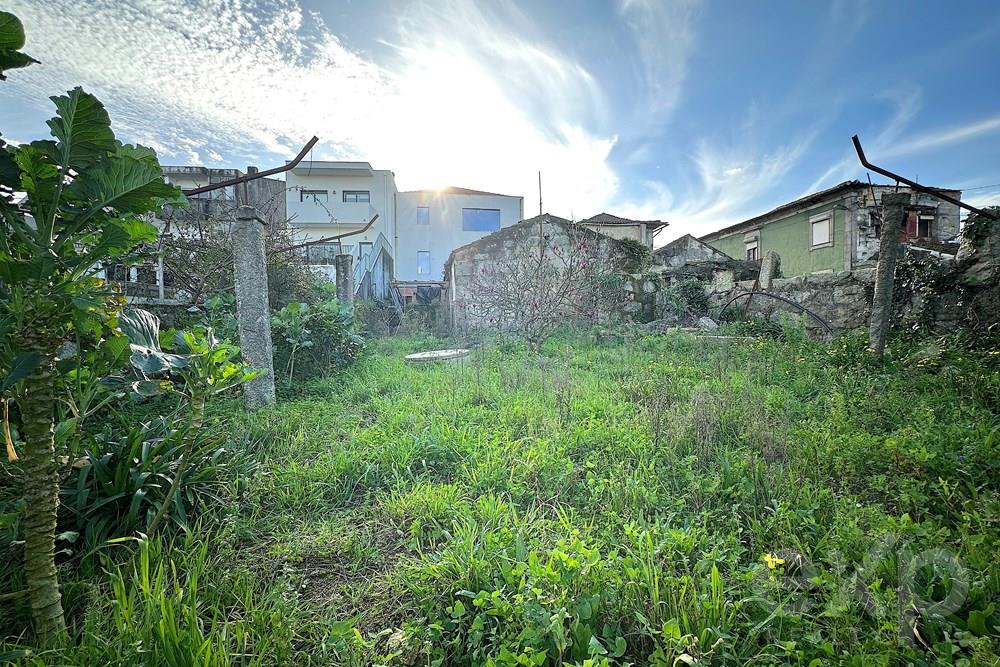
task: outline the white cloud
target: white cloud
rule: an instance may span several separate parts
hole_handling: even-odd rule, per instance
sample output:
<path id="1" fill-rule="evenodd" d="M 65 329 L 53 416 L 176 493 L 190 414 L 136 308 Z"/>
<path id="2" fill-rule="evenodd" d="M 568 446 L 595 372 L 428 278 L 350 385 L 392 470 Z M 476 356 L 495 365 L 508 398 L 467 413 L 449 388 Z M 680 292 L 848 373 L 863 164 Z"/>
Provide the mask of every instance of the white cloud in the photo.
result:
<path id="1" fill-rule="evenodd" d="M 470 1 L 413 5 L 400 18 L 396 61 L 379 64 L 352 51 L 314 14 L 304 12 L 296 0 L 260 2 L 137 0 L 128 4 L 115 0 L 30 2 L 13 0 L 11 9 L 26 25 L 29 51 L 44 64 L 26 69 L 9 82 L 19 94 L 47 108 L 47 96 L 80 84 L 100 97 L 110 109 L 115 129 L 126 138 L 154 147 L 165 161 L 201 162 L 252 156 L 262 150 L 290 157 L 313 133 L 322 138 L 313 158 L 370 160 L 376 167 L 394 169 L 402 188 L 448 183 L 525 195 L 528 202 L 535 197 L 538 168 L 544 172 L 546 209 L 556 212 L 596 208 L 615 194 L 619 180 L 606 161 L 617 137 L 588 130 L 605 113 L 602 93 L 591 75 L 575 61 L 532 36 L 531 22 L 510 4 L 488 14 Z M 474 39 L 455 39 L 457 34 L 474 35 Z"/>
<path id="2" fill-rule="evenodd" d="M 662 122 L 668 114 L 674 110 L 680 100 L 683 83 L 687 75 L 689 59 L 695 45 L 694 23 L 701 9 L 700 0 L 679 0 L 672 2 L 664 2 L 660 0 L 621 0 L 619 11 L 634 38 L 639 55 L 643 82 L 642 93 L 643 99 L 632 104 L 636 111 L 637 122 L 644 125 Z"/>
<path id="3" fill-rule="evenodd" d="M 1000 115 L 988 118 L 961 126 L 942 129 L 914 137 L 897 143 L 886 150 L 884 155 L 893 157 L 912 154 L 943 147 L 963 142 L 985 135 L 1000 131 Z"/>

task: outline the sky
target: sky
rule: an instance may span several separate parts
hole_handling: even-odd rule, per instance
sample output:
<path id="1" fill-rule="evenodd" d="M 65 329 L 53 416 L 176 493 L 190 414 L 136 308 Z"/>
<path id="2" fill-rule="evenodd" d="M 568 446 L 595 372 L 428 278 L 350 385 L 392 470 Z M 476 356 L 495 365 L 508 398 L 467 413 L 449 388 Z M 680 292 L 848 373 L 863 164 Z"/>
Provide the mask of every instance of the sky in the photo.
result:
<path id="1" fill-rule="evenodd" d="M 392 169 L 401 190 L 451 185 L 524 196 L 526 216 L 537 212 L 539 170 L 545 211 L 577 220 L 604 211 L 629 217 L 670 221 L 659 244 L 686 233 L 704 234 L 847 179 L 865 178 L 849 139 L 859 133 L 870 160 L 929 185 L 963 188 L 967 202 L 1000 205 L 1000 4 L 989 1 L 874 1 L 548 0 L 319 1 L 311 0 L 6 0 L 4 9 L 21 17 L 28 35 L 25 50 L 42 64 L 12 72 L 0 88 L 0 116 L 5 139 L 23 142 L 45 137 L 53 107 L 48 97 L 79 85 L 105 102 L 120 140 L 153 147 L 164 164 L 270 168 L 293 156 L 312 135 L 319 136 L 312 160 L 367 160 L 377 169 Z"/>

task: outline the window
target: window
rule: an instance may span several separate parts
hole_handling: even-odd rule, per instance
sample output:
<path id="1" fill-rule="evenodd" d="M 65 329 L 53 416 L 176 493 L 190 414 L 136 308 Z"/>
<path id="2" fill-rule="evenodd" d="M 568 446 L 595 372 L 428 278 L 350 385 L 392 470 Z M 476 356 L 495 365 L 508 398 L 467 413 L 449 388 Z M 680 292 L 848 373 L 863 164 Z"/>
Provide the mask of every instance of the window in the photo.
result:
<path id="1" fill-rule="evenodd" d="M 811 248 L 827 247 L 832 245 L 832 235 L 831 231 L 832 221 L 831 214 L 828 213 L 817 216 L 810 217 Z"/>
<path id="2" fill-rule="evenodd" d="M 463 231 L 483 231 L 492 232 L 500 229 L 500 213 L 499 209 L 462 208 Z"/>
<path id="3" fill-rule="evenodd" d="M 328 202 L 328 190 L 312 190 L 304 189 L 300 191 L 300 202 L 311 200 L 315 202 Z"/>
<path id="4" fill-rule="evenodd" d="M 430 275 L 430 255 L 429 251 L 417 251 L 417 273 L 421 275 Z"/>
<path id="5" fill-rule="evenodd" d="M 325 266 L 334 265 L 334 259 L 340 249 L 339 244 L 333 243 L 318 243 L 313 245 L 307 246 L 307 264 L 312 265 Z"/>
<path id="6" fill-rule="evenodd" d="M 914 210 L 908 212 L 905 223 L 905 235 L 901 235 L 901 240 L 916 238 L 931 238 L 932 224 L 935 216 L 933 212 L 929 212 L 926 210 Z"/>
<path id="7" fill-rule="evenodd" d="M 749 261 L 754 261 L 759 259 L 758 240 L 753 240 L 745 242 L 746 259 Z"/>
<path id="8" fill-rule="evenodd" d="M 429 207 L 417 207 L 416 225 L 429 225 Z"/>
<path id="9" fill-rule="evenodd" d="M 370 191 L 351 191 L 345 190 L 342 194 L 344 204 L 345 203 L 370 203 Z"/>

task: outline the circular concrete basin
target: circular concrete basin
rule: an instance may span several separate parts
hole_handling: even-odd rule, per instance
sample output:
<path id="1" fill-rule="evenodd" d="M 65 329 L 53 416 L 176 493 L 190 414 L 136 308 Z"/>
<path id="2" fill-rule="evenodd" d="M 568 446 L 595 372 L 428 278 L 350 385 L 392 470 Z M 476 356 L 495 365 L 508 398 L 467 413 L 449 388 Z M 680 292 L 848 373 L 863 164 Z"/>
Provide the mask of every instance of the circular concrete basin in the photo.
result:
<path id="1" fill-rule="evenodd" d="M 406 355 L 405 359 L 407 363 L 418 365 L 439 362 L 454 363 L 462 360 L 468 356 L 470 351 L 467 349 L 444 349 L 415 353 Z"/>

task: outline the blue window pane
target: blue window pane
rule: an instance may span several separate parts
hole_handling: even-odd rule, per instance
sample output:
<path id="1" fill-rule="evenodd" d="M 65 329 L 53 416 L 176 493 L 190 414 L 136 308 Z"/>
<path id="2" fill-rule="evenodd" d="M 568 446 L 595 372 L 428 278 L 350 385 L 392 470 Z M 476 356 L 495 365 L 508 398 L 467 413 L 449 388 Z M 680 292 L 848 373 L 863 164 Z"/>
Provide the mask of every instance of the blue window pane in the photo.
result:
<path id="1" fill-rule="evenodd" d="M 429 207 L 417 207 L 417 214 L 416 225 L 429 225 Z"/>
<path id="2" fill-rule="evenodd" d="M 429 251 L 418 251 L 417 271 L 418 274 L 430 274 L 430 255 Z"/>
<path id="3" fill-rule="evenodd" d="M 495 209 L 462 208 L 463 220 L 463 230 L 468 231 L 481 231 L 492 232 L 500 229 L 500 211 Z"/>

